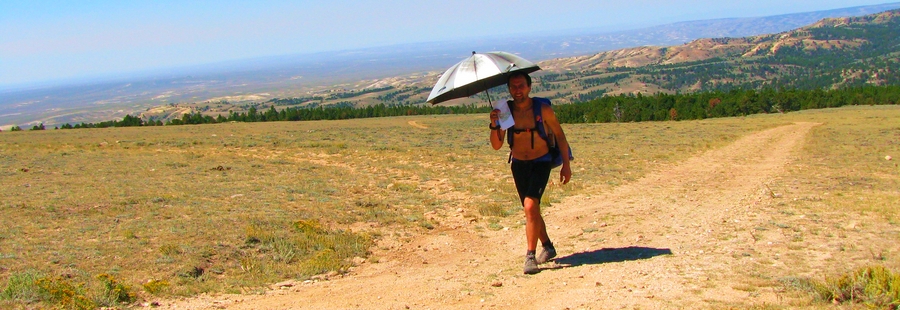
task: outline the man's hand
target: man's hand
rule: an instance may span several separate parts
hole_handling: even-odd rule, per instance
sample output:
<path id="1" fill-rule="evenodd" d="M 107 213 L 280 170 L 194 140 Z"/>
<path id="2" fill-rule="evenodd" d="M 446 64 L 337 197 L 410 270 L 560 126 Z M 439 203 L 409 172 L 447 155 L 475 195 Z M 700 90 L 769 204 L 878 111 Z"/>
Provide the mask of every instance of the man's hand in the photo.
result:
<path id="1" fill-rule="evenodd" d="M 495 109 L 491 111 L 490 116 L 491 123 L 494 125 L 499 125 L 499 115 L 500 111 L 499 109 Z"/>
<path id="2" fill-rule="evenodd" d="M 566 184 L 570 181 L 572 174 L 570 166 L 563 164 L 560 170 L 560 182 L 562 182 L 562 184 Z"/>

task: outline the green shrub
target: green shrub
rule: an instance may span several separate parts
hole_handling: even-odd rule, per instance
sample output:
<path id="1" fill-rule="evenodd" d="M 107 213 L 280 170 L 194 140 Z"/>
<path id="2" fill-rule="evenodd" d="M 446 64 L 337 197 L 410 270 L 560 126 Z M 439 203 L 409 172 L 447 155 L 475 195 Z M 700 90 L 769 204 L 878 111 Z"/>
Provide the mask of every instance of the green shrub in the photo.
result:
<path id="1" fill-rule="evenodd" d="M 145 291 L 153 295 L 159 294 L 165 291 L 170 285 L 168 281 L 152 279 L 147 282 L 142 284 Z"/>
<path id="2" fill-rule="evenodd" d="M 102 282 L 102 288 L 100 293 L 97 297 L 102 305 L 109 306 L 122 303 L 132 303 L 135 299 L 135 295 L 131 292 L 129 287 L 120 283 L 110 275 L 106 274 L 99 274 L 96 278 Z"/>
<path id="3" fill-rule="evenodd" d="M 874 266 L 860 269 L 852 273 L 841 276 L 837 278 L 820 281 L 808 279 L 795 279 L 781 280 L 789 286 L 812 293 L 819 300 L 830 303 L 861 303 L 871 307 L 883 309 L 900 309 L 900 274 L 894 273 L 881 266 Z"/>
<path id="4" fill-rule="evenodd" d="M 72 278 L 54 277 L 47 276 L 36 271 L 31 270 L 13 274 L 8 281 L 7 285 L 0 293 L 0 299 L 28 303 L 28 304 L 41 303 L 63 309 L 94 309 L 98 307 L 114 306 L 135 301 L 136 297 L 126 285 L 120 283 L 108 274 L 101 274 L 96 277 L 99 282 L 92 281 L 88 283 L 78 282 Z"/>
<path id="5" fill-rule="evenodd" d="M 313 234 L 321 232 L 322 230 L 321 224 L 317 220 L 313 219 L 307 219 L 301 220 L 296 221 L 293 225 L 296 230 L 305 234 Z"/>
<path id="6" fill-rule="evenodd" d="M 91 299 L 86 294 L 83 284 L 73 284 L 67 279 L 59 277 L 52 278 L 48 277 L 43 277 L 36 280 L 36 284 L 42 301 L 57 305 L 61 308 L 70 309 L 94 309 L 99 306 Z"/>
<path id="7" fill-rule="evenodd" d="M 14 274 L 10 277 L 6 286 L 0 293 L 0 299 L 9 300 L 17 300 L 30 303 L 40 301 L 40 292 L 36 284 L 38 279 L 44 277 L 36 271 L 30 270 L 28 271 Z"/>

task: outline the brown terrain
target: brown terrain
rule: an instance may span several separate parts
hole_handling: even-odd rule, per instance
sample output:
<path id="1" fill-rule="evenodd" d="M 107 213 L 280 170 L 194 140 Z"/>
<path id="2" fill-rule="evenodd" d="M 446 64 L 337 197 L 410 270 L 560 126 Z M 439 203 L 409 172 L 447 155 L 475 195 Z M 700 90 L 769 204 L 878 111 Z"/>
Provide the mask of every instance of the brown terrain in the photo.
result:
<path id="1" fill-rule="evenodd" d="M 646 46 L 603 52 L 592 55 L 562 58 L 541 62 L 540 65 L 543 69 L 551 71 L 574 70 L 600 70 L 612 67 L 628 67 L 633 68 L 651 65 L 665 65 L 705 60 L 716 57 L 727 58 L 737 58 L 772 55 L 785 46 L 797 46 L 807 50 L 853 48 L 859 47 L 866 40 L 855 38 L 827 40 L 815 40 L 810 33 L 810 29 L 825 27 L 847 27 L 856 24 L 881 23 L 900 16 L 899 11 L 890 11 L 866 17 L 826 19 L 812 25 L 795 30 L 781 33 L 742 38 L 729 38 L 699 39 L 682 45 L 666 47 Z"/>
<path id="2" fill-rule="evenodd" d="M 524 233 L 521 229 L 479 230 L 466 214 L 472 210 L 457 209 L 446 214 L 427 214 L 438 224 L 436 230 L 407 238 L 385 236 L 373 250 L 378 262 L 365 262 L 347 274 L 322 276 L 304 282 L 290 281 L 273 285 L 269 292 L 253 295 L 208 295 L 158 304 L 164 309 L 344 309 L 363 308 L 392 309 L 489 308 L 506 309 L 705 308 L 802 305 L 809 297 L 785 288 L 778 279 L 830 267 L 866 254 L 838 251 L 833 241 L 812 241 L 821 244 L 795 251 L 791 235 L 780 230 L 762 229 L 777 220 L 806 221 L 805 215 L 784 214 L 776 204 L 781 197 L 767 186 L 793 165 L 805 138 L 816 123 L 794 123 L 748 135 L 727 146 L 700 155 L 673 166 L 662 168 L 636 181 L 596 195 L 573 197 L 543 209 L 551 237 L 559 250 L 559 256 L 535 275 L 523 275 Z M 855 229 L 858 222 L 832 224 Z M 864 233 L 849 242 L 866 242 Z"/>
<path id="3" fill-rule="evenodd" d="M 895 10 L 861 17 L 829 18 L 799 29 L 779 33 L 739 38 L 705 38 L 674 46 L 644 46 L 600 52 L 595 54 L 546 60 L 536 63 L 543 69 L 534 75 L 538 77 L 544 74 L 578 72 L 582 75 L 572 80 L 554 83 L 558 88 L 545 91 L 536 95 L 555 98 L 558 103 L 576 102 L 577 95 L 604 88 L 609 95 L 642 93 L 647 94 L 698 91 L 700 84 L 680 89 L 670 89 L 638 78 L 644 75 L 631 72 L 631 77 L 597 87 L 582 88 L 579 82 L 585 78 L 608 76 L 616 73 L 607 70 L 611 68 L 638 68 L 657 65 L 680 65 L 689 66 L 694 62 L 699 62 L 719 57 L 737 72 L 741 71 L 741 62 L 775 54 L 784 47 L 794 47 L 806 50 L 831 49 L 857 49 L 867 42 L 865 38 L 850 38 L 826 40 L 816 39 L 811 30 L 824 27 L 852 27 L 857 25 L 886 23 L 900 16 L 900 11 Z M 382 95 L 404 89 L 431 88 L 443 71 L 430 71 L 323 86 L 311 86 L 298 89 L 239 94 L 214 97 L 198 101 L 157 105 L 139 112 L 139 117 L 167 120 L 180 117 L 184 114 L 202 112 L 211 116 L 226 115 L 231 111 L 245 112 L 244 104 L 265 102 L 274 98 L 283 98 L 313 96 L 324 98 L 319 104 L 327 106 L 341 102 L 351 102 L 359 107 L 385 103 L 377 98 Z M 346 98 L 337 95 L 370 89 L 384 88 L 388 86 L 395 88 L 384 91 Z M 419 92 L 408 97 L 409 102 L 420 103 L 425 101 L 429 92 Z M 456 99 L 455 104 L 471 104 L 481 102 L 481 98 Z M 845 77 L 849 79 L 858 78 L 862 71 L 847 70 Z M 173 94 L 166 92 L 153 99 L 166 99 Z M 734 80 L 709 80 L 718 83 L 734 83 Z M 58 122 L 52 118 L 44 118 L 43 122 L 50 124 Z M 871 79 L 875 85 L 879 80 L 876 73 Z M 564 88 L 568 94 L 558 95 Z M 103 119 L 116 118 L 111 115 Z M 84 121 L 80 117 L 75 121 Z"/>
<path id="4" fill-rule="evenodd" d="M 390 100 L 380 100 L 380 96 L 406 88 L 410 89 L 406 101 L 413 104 L 424 102 L 428 92 L 415 92 L 419 89 L 432 87 L 443 70 L 406 74 L 355 81 L 351 78 L 330 84 L 307 84 L 295 82 L 302 77 L 292 77 L 276 87 L 269 85 L 238 91 L 232 90 L 245 84 L 226 86 L 227 91 L 221 91 L 220 80 L 215 79 L 201 83 L 197 81 L 187 81 L 188 88 L 172 89 L 151 83 L 154 88 L 128 95 L 133 85 L 124 85 L 108 94 L 104 91 L 85 93 L 84 98 L 65 98 L 69 101 L 88 100 L 91 108 L 73 108 L 68 104 L 41 112 L 42 116 L 32 119 L 18 115 L 0 126 L 5 131 L 15 123 L 31 125 L 42 123 L 52 126 L 67 123 L 94 122 L 120 119 L 127 114 L 164 121 L 179 118 L 184 114 L 201 112 L 210 116 L 226 115 L 230 112 L 245 112 L 248 104 L 261 104 L 275 98 L 322 97 L 321 106 L 350 102 L 357 106 L 397 103 Z M 698 91 L 701 85 L 672 87 L 641 80 L 645 75 L 632 72 L 631 76 L 614 83 L 585 87 L 580 84 L 584 78 L 611 76 L 623 68 L 638 68 L 657 65 L 691 66 L 695 63 L 718 57 L 735 72 L 742 72 L 742 65 L 747 61 L 774 54 L 786 46 L 809 50 L 854 50 L 865 46 L 866 38 L 852 37 L 821 40 L 812 35 L 815 29 L 824 27 L 851 28 L 859 25 L 888 23 L 900 16 L 900 11 L 894 10 L 860 17 L 828 18 L 806 27 L 780 33 L 738 38 L 705 38 L 674 46 L 643 46 L 602 52 L 589 55 L 553 59 L 539 62 L 542 70 L 535 75 L 578 72 L 578 76 L 569 80 L 553 83 L 555 87 L 537 95 L 555 98 L 559 103 L 576 102 L 579 95 L 602 89 L 612 95 L 641 92 L 647 94 Z M 847 69 L 843 76 L 850 80 L 868 76 L 869 82 L 878 85 L 883 80 L 877 76 L 883 73 L 878 68 Z M 395 88 L 347 98 L 342 94 L 387 86 Z M 459 99 L 456 104 L 471 104 L 481 102 L 479 98 Z M 741 83 L 726 79 L 712 79 L 710 83 Z M 780 71 L 776 76 L 754 77 L 748 80 L 770 79 L 786 73 Z M 44 98 L 20 103 L 26 105 L 41 102 Z M 612 66 L 618 69 L 608 71 Z"/>

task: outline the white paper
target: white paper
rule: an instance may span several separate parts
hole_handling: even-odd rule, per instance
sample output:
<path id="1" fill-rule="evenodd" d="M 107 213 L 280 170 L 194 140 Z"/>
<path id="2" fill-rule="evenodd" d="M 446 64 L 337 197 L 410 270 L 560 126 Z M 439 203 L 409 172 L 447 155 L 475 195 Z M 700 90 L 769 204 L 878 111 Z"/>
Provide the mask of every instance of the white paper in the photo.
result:
<path id="1" fill-rule="evenodd" d="M 500 110 L 499 117 L 499 124 L 501 128 L 505 130 L 509 128 L 514 126 L 514 120 L 508 102 L 507 104 L 508 99 L 505 99 L 496 101 L 492 104 L 494 108 Z"/>

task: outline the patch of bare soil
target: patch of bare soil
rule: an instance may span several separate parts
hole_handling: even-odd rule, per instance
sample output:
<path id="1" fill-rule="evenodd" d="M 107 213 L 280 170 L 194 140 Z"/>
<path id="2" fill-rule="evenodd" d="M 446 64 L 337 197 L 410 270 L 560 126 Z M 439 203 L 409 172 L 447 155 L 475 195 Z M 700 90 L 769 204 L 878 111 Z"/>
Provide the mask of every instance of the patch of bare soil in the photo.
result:
<path id="1" fill-rule="evenodd" d="M 407 123 L 411 126 L 422 129 L 428 129 L 428 127 L 424 125 L 420 124 L 416 121 L 412 120 L 414 121 L 410 121 Z"/>
<path id="2" fill-rule="evenodd" d="M 458 210 L 432 215 L 439 224 L 430 233 L 407 238 L 384 238 L 374 251 L 378 263 L 366 262 L 347 275 L 314 281 L 281 283 L 265 294 L 204 296 L 161 304 L 164 309 L 334 309 L 367 308 L 389 309 L 480 308 L 514 309 L 699 308 L 743 307 L 775 304 L 789 307 L 797 296 L 776 286 L 779 273 L 792 270 L 776 257 L 788 246 L 777 237 L 759 236 L 768 232 L 753 229 L 770 221 L 774 210 L 773 196 L 765 184 L 781 174 L 794 159 L 813 123 L 797 123 L 755 133 L 724 147 L 652 173 L 641 179 L 596 196 L 571 198 L 543 209 L 550 235 L 561 255 L 536 275 L 528 276 L 521 274 L 526 245 L 523 228 L 493 230 L 475 229 L 478 223 Z M 822 258 L 811 252 L 809 260 Z"/>

